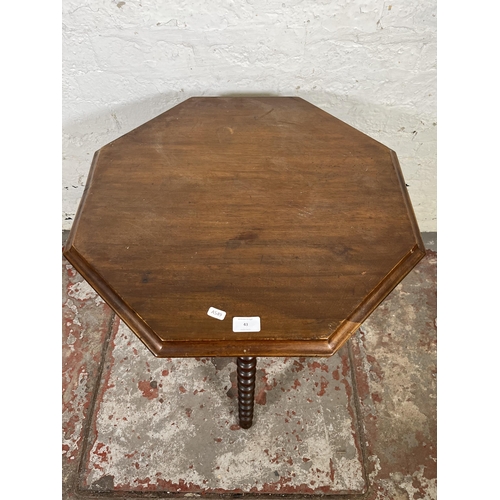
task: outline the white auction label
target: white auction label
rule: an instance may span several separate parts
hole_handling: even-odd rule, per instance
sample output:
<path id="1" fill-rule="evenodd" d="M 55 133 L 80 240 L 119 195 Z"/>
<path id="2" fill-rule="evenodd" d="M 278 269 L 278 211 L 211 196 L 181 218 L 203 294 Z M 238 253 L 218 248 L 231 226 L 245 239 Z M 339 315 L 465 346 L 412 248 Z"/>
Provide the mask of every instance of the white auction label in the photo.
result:
<path id="1" fill-rule="evenodd" d="M 217 319 L 222 320 L 225 318 L 226 314 L 227 313 L 223 311 L 213 307 L 210 307 L 207 313 L 210 316 Z"/>
<path id="2" fill-rule="evenodd" d="M 261 328 L 261 324 L 260 317 L 233 317 L 233 332 L 260 332 Z"/>

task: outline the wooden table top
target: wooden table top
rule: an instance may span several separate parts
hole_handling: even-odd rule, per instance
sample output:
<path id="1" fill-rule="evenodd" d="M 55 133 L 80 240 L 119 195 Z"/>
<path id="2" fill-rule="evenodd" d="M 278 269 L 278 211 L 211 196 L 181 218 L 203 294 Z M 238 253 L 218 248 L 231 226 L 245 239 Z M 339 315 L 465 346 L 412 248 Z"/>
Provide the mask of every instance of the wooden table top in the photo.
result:
<path id="1" fill-rule="evenodd" d="M 65 256 L 157 357 L 215 356 L 329 356 L 337 350 L 422 257 L 426 254 L 396 155 L 392 150 L 300 98 L 281 97 L 235 98 L 191 98 L 96 151 L 79 209 L 64 251 Z M 233 332 L 233 317 L 260 317 L 260 331 Z M 224 321 L 207 315 L 210 307 L 226 312 Z"/>

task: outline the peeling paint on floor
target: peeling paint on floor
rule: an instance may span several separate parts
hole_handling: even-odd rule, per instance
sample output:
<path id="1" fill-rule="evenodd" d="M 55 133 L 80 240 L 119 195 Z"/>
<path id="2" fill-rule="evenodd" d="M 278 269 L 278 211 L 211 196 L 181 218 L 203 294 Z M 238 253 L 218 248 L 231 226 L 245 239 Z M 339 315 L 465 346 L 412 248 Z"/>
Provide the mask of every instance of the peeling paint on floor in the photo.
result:
<path id="1" fill-rule="evenodd" d="M 241 430 L 237 423 L 236 365 L 233 358 L 165 359 L 154 358 L 129 329 L 121 321 L 106 361 L 108 371 L 99 392 L 84 482 L 84 488 L 101 492 L 112 479 L 114 491 L 162 491 L 204 493 L 241 492 L 264 493 L 362 493 L 366 488 L 351 389 L 352 384 L 346 351 L 320 361 L 315 358 L 258 358 L 254 425 L 248 430 Z"/>
<path id="2" fill-rule="evenodd" d="M 437 476 L 436 381 L 436 346 L 437 342 L 436 321 L 436 270 L 437 260 L 435 252 L 428 251 L 426 256 L 418 265 L 365 322 L 351 341 L 359 400 L 360 410 L 366 436 L 369 476 L 374 500 L 400 499 L 405 500 L 435 500 Z"/>
<path id="3" fill-rule="evenodd" d="M 101 360 L 103 347 L 113 316 L 111 309 L 104 303 L 69 263 L 63 259 L 63 267 L 62 344 L 62 460 L 64 484 L 68 485 L 72 482 L 71 477 L 80 459 L 85 423 L 89 417 L 89 410 Z"/>

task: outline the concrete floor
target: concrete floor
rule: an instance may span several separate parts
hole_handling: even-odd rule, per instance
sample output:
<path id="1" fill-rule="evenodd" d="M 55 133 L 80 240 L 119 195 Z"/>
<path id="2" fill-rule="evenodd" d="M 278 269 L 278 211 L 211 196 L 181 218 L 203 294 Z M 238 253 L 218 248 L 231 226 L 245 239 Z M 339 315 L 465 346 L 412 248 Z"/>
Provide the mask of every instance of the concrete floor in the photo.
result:
<path id="1" fill-rule="evenodd" d="M 346 345 L 332 358 L 258 358 L 256 401 L 254 426 L 245 432 L 237 424 L 236 366 L 233 358 L 156 359 L 137 339 L 63 257 L 63 283 L 63 499 L 88 498 L 255 497 L 301 498 L 314 496 L 375 500 L 436 499 L 436 234 L 423 234 L 428 254 L 379 307 Z"/>

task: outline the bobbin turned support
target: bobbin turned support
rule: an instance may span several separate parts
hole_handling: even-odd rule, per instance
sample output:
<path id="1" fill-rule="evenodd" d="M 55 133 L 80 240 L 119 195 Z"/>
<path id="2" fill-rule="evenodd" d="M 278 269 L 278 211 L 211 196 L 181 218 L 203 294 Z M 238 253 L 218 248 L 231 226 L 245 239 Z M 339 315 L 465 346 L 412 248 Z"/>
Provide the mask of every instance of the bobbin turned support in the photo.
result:
<path id="1" fill-rule="evenodd" d="M 239 413 L 239 424 L 241 428 L 247 429 L 251 427 L 253 418 L 256 370 L 256 357 L 238 357 L 237 360 L 238 397 Z"/>

